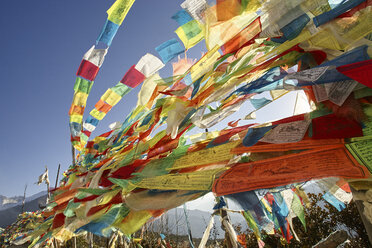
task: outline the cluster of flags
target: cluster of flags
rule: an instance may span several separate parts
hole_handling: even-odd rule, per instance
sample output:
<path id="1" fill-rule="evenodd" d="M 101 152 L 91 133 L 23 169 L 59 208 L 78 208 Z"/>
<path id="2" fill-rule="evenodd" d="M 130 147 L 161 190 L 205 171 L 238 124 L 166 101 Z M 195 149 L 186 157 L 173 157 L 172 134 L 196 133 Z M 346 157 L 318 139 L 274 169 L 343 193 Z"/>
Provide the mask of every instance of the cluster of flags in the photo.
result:
<path id="1" fill-rule="evenodd" d="M 289 242 L 296 234 L 291 221 L 297 216 L 306 227 L 303 211 L 307 201 L 301 183 L 316 179 L 323 179 L 317 183 L 324 186 L 324 199 L 340 210 L 352 199 L 347 183 L 357 189 L 370 190 L 372 166 L 372 136 L 371 25 L 372 12 L 371 1 L 343 1 L 333 6 L 326 0 L 268 1 L 217 0 L 214 5 L 204 0 L 187 0 L 181 4 L 182 9 L 171 17 L 181 26 L 175 31 L 183 45 L 176 39 L 170 39 L 155 48 L 160 57 L 147 53 L 127 71 L 122 79 L 103 94 L 85 120 L 83 118 L 87 98 L 113 38 L 135 0 L 117 0 L 108 11 L 108 18 L 97 41 L 105 44 L 107 49 L 96 49 L 94 45 L 84 56 L 77 73 L 72 104 L 69 113 L 72 145 L 79 151 L 76 162 L 65 173 L 60 185 L 52 191 L 50 203 L 42 213 L 44 222 L 27 235 L 33 246 L 41 246 L 53 239 L 66 240 L 85 231 L 107 237 L 117 230 L 128 236 L 167 211 L 210 192 L 236 201 L 242 208 L 242 215 L 257 236 L 260 248 L 264 245 L 259 232 L 279 233 Z M 123 122 L 110 125 L 111 130 L 92 139 L 91 134 L 102 119 L 127 93 L 142 84 L 137 104 Z M 293 116 L 263 123 L 253 123 L 257 112 L 290 92 L 296 92 L 297 98 L 295 106 L 281 106 L 293 110 Z M 173 63 L 174 73 L 168 78 L 161 78 L 157 72 L 167 64 L 204 39 L 208 50 L 201 58 L 195 61 L 185 58 Z M 225 128 L 193 134 L 191 130 L 196 127 L 204 130 L 217 126 L 226 118 L 239 111 L 246 102 L 252 106 L 251 112 L 238 120 L 229 122 Z M 232 227 L 225 223 L 234 240 L 239 240 Z"/>

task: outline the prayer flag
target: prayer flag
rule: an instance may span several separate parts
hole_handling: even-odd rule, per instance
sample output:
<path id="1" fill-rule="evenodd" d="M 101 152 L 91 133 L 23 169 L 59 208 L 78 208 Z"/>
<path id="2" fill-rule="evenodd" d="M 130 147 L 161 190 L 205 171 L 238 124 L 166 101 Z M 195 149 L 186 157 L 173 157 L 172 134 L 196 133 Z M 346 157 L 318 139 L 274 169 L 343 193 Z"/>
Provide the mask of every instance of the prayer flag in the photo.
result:
<path id="1" fill-rule="evenodd" d="M 184 52 L 184 49 L 179 42 L 175 39 L 170 39 L 172 40 L 169 40 L 156 47 L 155 49 L 159 54 L 164 64 L 165 64 L 172 59 L 178 55 Z"/>

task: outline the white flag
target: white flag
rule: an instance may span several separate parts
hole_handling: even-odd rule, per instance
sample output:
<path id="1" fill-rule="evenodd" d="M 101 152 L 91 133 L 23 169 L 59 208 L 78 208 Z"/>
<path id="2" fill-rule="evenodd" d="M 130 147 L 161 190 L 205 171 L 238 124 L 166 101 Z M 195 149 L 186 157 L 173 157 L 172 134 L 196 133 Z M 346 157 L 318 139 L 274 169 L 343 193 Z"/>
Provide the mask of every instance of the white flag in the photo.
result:
<path id="1" fill-rule="evenodd" d="M 39 185 L 43 182 L 45 181 L 45 183 L 49 185 L 50 181 L 49 183 L 48 173 L 48 169 L 46 168 L 44 173 L 43 174 L 39 176 L 37 184 Z"/>

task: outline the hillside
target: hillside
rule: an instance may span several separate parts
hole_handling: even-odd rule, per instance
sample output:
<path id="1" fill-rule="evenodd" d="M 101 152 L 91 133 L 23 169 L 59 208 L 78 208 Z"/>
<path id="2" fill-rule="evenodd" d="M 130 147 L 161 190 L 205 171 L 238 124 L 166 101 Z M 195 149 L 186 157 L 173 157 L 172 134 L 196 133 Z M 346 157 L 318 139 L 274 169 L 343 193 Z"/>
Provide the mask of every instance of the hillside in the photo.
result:
<path id="1" fill-rule="evenodd" d="M 19 204 L 10 208 L 4 209 L 0 211 L 0 227 L 4 228 L 5 227 L 11 224 L 16 220 L 17 216 L 21 213 L 22 209 L 22 206 L 23 205 Z M 46 199 L 45 191 L 40 197 L 40 195 L 42 192 L 36 195 L 38 196 L 35 199 L 33 196 L 28 199 L 25 204 L 24 211 L 35 211 L 39 209 L 39 204 L 41 205 L 45 205 Z"/>
<path id="2" fill-rule="evenodd" d="M 23 196 L 18 196 L 8 197 L 1 195 L 0 196 L 0 210 L 3 210 L 14 207 L 14 206 L 21 205 L 23 200 Z M 38 193 L 28 197 L 26 197 L 26 202 L 28 202 L 38 198 L 41 196 L 46 195 L 46 191 L 42 191 Z"/>

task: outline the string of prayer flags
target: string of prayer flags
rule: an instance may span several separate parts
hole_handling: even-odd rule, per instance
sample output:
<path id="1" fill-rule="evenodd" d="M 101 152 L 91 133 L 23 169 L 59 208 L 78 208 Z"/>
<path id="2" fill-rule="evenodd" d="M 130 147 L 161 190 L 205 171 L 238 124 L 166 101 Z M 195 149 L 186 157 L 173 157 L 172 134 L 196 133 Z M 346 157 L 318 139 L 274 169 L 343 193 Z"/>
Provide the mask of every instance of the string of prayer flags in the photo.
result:
<path id="1" fill-rule="evenodd" d="M 107 90 L 101 98 L 96 104 L 94 109 L 90 112 L 92 118 L 85 122 L 83 126 L 91 133 L 95 128 L 98 121 L 102 120 L 109 111 L 120 101 L 122 97 L 128 93 L 134 88 L 140 84 L 146 77 L 151 75 L 163 67 L 164 65 L 159 59 L 154 56 L 150 54 L 144 55 L 135 66 L 133 65 L 127 72 L 119 83 L 113 87 Z M 81 134 L 84 138 L 85 144 L 90 135 L 86 133 Z M 93 126 L 92 121 L 97 120 Z M 146 75 L 142 74 L 143 71 Z M 139 70 L 135 69 L 138 68 Z"/>
<path id="2" fill-rule="evenodd" d="M 113 87 L 109 89 L 102 95 L 100 100 L 95 104 L 95 108 L 90 112 L 90 119 L 87 119 L 84 124 L 84 129 L 88 130 L 91 133 L 95 128 L 100 120 L 102 120 L 106 115 L 112 108 L 114 106 L 121 100 L 123 96 L 130 92 L 132 88 L 134 88 L 144 81 L 145 76 L 135 68 L 134 64 L 127 72 L 119 83 Z M 85 144 L 90 135 L 83 133 L 82 135 L 84 138 Z M 142 66 L 141 69 L 144 69 L 146 65 L 141 61 Z"/>
<path id="3" fill-rule="evenodd" d="M 73 137 L 79 136 L 81 129 L 82 118 L 86 105 L 87 98 L 91 90 L 92 86 L 94 82 L 93 81 L 89 81 L 79 77 L 77 77 L 74 86 L 74 95 L 72 103 L 68 115 L 69 113 L 70 119 L 70 130 Z"/>
<path id="4" fill-rule="evenodd" d="M 90 92 L 95 78 L 102 64 L 103 64 L 104 58 L 107 53 L 107 49 L 96 49 L 94 44 L 84 55 L 81 63 L 78 70 L 77 75 L 78 76 L 75 82 L 74 89 L 75 94 L 69 112 L 70 120 L 70 124 L 71 140 L 74 147 L 81 149 L 79 145 L 80 141 L 82 122 L 84 112 L 88 96 Z"/>

